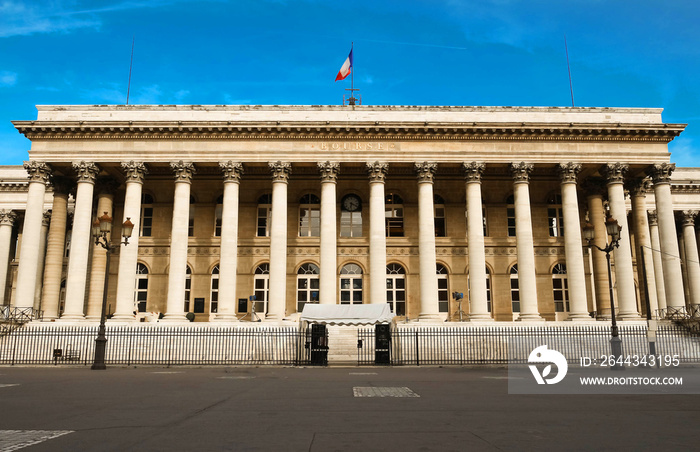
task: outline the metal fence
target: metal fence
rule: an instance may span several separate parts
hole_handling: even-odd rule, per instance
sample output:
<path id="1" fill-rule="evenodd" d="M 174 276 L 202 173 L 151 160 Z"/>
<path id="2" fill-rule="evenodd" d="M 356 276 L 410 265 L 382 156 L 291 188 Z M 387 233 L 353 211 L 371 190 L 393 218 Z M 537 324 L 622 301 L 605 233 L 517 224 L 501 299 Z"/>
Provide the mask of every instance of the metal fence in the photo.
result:
<path id="1" fill-rule="evenodd" d="M 250 328 L 162 327 L 152 328 L 121 326 L 107 326 L 107 341 L 105 361 L 107 365 L 256 365 L 260 364 L 301 365 L 309 363 L 309 350 L 305 347 L 307 332 L 294 327 L 266 328 L 262 327 Z M 0 339 L 0 364 L 72 364 L 87 365 L 92 363 L 98 327 L 52 327 L 27 325 Z"/>
<path id="2" fill-rule="evenodd" d="M 582 357 L 595 358 L 610 354 L 610 328 L 605 326 L 529 327 L 494 327 L 444 328 L 410 328 L 394 329 L 391 334 L 390 361 L 391 365 L 449 365 L 525 363 L 533 349 L 545 344 L 563 354 L 569 362 L 576 363 Z M 680 361 L 686 363 L 700 363 L 700 339 L 689 331 L 672 325 L 659 325 L 656 333 L 655 354 L 679 355 Z M 636 355 L 641 356 L 649 354 L 649 342 L 646 325 L 631 325 L 619 327 L 623 356 Z M 358 365 L 372 365 L 381 360 L 375 346 L 375 329 L 358 329 Z"/>

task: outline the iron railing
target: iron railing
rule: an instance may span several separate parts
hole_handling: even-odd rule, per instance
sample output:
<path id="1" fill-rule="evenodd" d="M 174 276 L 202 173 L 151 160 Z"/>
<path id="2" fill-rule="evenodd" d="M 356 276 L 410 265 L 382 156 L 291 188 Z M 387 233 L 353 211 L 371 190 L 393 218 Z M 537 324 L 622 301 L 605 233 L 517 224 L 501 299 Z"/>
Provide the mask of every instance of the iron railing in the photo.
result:
<path id="1" fill-rule="evenodd" d="M 611 353 L 610 342 L 610 328 L 605 326 L 529 327 L 480 327 L 402 328 L 392 330 L 390 361 L 392 365 L 454 365 L 526 363 L 531 352 L 537 347 L 545 344 L 561 353 L 572 363 L 577 363 L 581 357 L 597 358 Z M 700 363 L 700 341 L 697 336 L 674 325 L 659 325 L 656 332 L 656 354 L 678 355 L 681 363 Z M 641 356 L 649 354 L 649 342 L 646 325 L 619 326 L 623 355 L 636 355 Z M 377 360 L 375 345 L 375 331 L 371 329 L 358 329 L 358 365 L 373 365 Z"/>
<path id="2" fill-rule="evenodd" d="M 286 365 L 304 365 L 309 363 L 309 353 L 305 346 L 307 332 L 294 327 L 267 328 L 207 327 L 155 327 L 107 326 L 106 334 L 107 340 L 105 361 L 107 365 L 261 365 L 265 364 Z M 0 339 L 0 364 L 76 364 L 87 365 L 92 363 L 98 327 L 38 326 L 27 325 Z"/>
<path id="3" fill-rule="evenodd" d="M 33 307 L 23 307 L 25 308 L 6 306 L 0 306 L 0 321 L 20 323 L 26 323 L 33 320 L 41 320 L 43 317 L 43 311 L 34 309 Z"/>

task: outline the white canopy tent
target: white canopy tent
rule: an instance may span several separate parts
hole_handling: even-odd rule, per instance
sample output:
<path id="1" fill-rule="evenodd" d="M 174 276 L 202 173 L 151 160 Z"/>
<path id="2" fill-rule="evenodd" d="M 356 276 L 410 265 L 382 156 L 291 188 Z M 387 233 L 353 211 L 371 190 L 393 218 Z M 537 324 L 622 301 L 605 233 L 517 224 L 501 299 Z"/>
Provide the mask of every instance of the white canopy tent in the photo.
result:
<path id="1" fill-rule="evenodd" d="M 329 305 L 323 304 L 309 304 L 305 304 L 300 317 L 300 322 L 304 321 L 311 323 L 333 325 L 368 325 L 386 323 L 391 323 L 394 317 L 388 304 Z"/>

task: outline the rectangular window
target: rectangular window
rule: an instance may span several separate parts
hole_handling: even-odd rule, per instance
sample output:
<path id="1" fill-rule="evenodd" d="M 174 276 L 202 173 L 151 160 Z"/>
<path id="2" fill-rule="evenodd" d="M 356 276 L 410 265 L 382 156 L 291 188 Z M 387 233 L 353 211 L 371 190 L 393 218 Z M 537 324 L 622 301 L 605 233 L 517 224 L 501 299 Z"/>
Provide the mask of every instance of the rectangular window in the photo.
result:
<path id="1" fill-rule="evenodd" d="M 141 230 L 141 236 L 148 237 L 152 236 L 153 212 L 153 207 L 145 207 L 142 209 Z"/>
<path id="2" fill-rule="evenodd" d="M 507 208 L 507 221 L 508 233 L 508 237 L 515 237 L 516 235 L 516 230 L 515 209 L 513 208 Z"/>
<path id="3" fill-rule="evenodd" d="M 204 313 L 205 298 L 195 298 L 194 301 L 194 313 Z"/>
<path id="4" fill-rule="evenodd" d="M 268 228 L 270 217 L 271 208 L 266 207 L 259 207 L 257 210 L 257 237 L 265 237 L 269 236 L 269 232 Z"/>
<path id="5" fill-rule="evenodd" d="M 340 237 L 362 237 L 362 215 L 360 211 L 354 212 L 342 211 L 340 221 Z"/>

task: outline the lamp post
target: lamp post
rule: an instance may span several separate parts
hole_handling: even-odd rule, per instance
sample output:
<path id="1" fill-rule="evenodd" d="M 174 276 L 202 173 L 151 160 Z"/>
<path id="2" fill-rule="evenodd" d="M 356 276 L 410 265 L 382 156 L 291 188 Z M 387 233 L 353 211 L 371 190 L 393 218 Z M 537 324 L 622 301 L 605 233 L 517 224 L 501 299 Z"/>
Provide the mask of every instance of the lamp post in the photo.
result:
<path id="1" fill-rule="evenodd" d="M 615 358 L 615 364 L 610 368 L 614 370 L 624 370 L 624 366 L 617 364 L 618 359 L 622 354 L 621 346 L 615 314 L 614 295 L 612 280 L 610 256 L 611 251 L 619 246 L 621 227 L 617 221 L 609 216 L 606 221 L 606 232 L 611 238 L 610 243 L 607 243 L 603 249 L 591 242 L 595 237 L 594 227 L 588 222 L 583 228 L 583 237 L 587 242 L 589 248 L 594 247 L 606 254 L 607 265 L 610 295 L 611 323 L 611 338 L 610 342 L 611 346 L 612 354 Z"/>
<path id="2" fill-rule="evenodd" d="M 105 334 L 106 330 L 105 325 L 108 282 L 111 249 L 115 247 L 110 242 L 108 237 L 111 232 L 112 222 L 112 218 L 104 211 L 104 215 L 95 220 L 92 227 L 92 235 L 95 241 L 96 246 L 102 246 L 106 251 L 106 265 L 104 285 L 102 305 L 100 322 L 95 349 L 94 361 L 91 370 L 106 370 L 105 359 L 106 344 L 107 340 Z M 128 245 L 128 241 L 131 236 L 134 225 L 128 217 L 122 225 L 122 236 L 125 240 L 119 244 Z"/>

